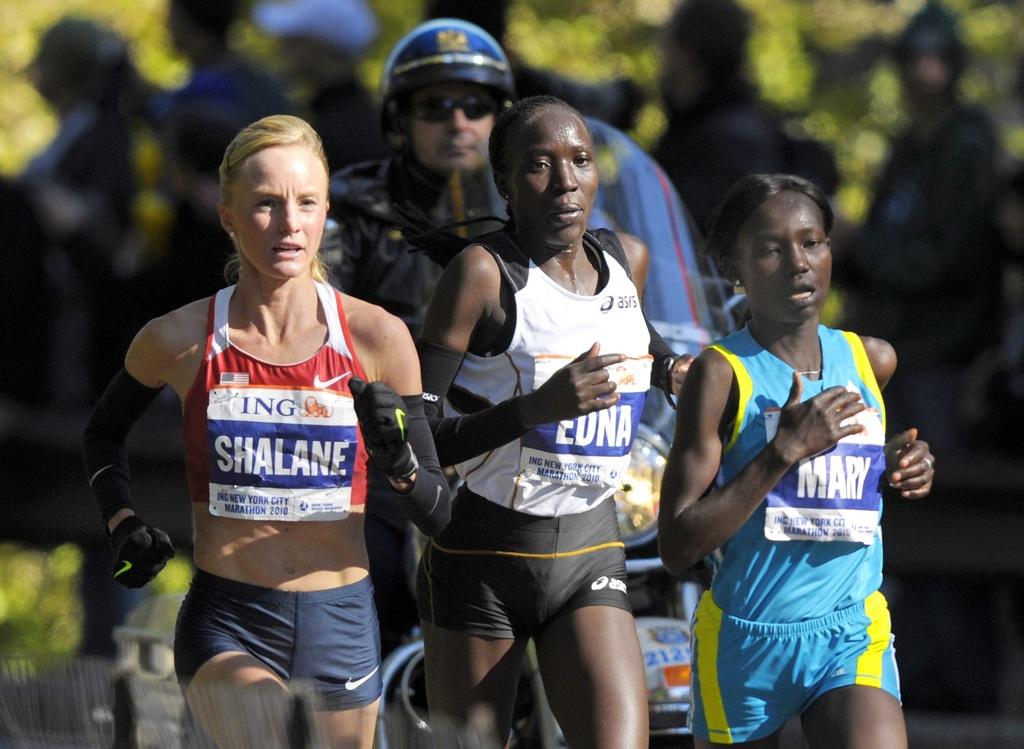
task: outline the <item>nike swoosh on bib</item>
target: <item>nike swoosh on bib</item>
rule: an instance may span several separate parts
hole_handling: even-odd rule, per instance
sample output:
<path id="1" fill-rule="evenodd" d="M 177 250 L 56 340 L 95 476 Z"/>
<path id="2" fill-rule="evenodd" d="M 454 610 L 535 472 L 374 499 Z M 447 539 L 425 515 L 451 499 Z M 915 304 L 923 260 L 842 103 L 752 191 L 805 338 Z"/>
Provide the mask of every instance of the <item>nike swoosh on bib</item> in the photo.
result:
<path id="1" fill-rule="evenodd" d="M 348 679 L 345 683 L 346 690 L 352 691 L 358 688 L 374 675 L 379 670 L 379 665 L 370 672 L 364 676 L 356 680 Z"/>
<path id="2" fill-rule="evenodd" d="M 324 389 L 352 375 L 351 371 L 330 379 L 325 381 L 321 380 L 317 373 L 314 377 L 313 384 L 315 388 Z"/>

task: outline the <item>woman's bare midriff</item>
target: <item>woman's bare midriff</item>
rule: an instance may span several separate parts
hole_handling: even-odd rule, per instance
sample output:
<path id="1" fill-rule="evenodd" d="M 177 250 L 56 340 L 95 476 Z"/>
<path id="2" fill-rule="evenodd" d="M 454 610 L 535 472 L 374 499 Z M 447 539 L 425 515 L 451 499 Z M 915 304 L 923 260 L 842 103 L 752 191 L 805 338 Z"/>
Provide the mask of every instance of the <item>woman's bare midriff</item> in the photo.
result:
<path id="1" fill-rule="evenodd" d="M 205 503 L 194 503 L 193 510 L 195 534 L 194 561 L 198 568 L 218 576 L 268 588 L 296 591 L 314 591 L 349 585 L 366 577 L 368 564 L 363 540 L 364 512 L 352 512 L 343 520 L 327 521 L 269 522 L 217 517 L 209 514 Z"/>

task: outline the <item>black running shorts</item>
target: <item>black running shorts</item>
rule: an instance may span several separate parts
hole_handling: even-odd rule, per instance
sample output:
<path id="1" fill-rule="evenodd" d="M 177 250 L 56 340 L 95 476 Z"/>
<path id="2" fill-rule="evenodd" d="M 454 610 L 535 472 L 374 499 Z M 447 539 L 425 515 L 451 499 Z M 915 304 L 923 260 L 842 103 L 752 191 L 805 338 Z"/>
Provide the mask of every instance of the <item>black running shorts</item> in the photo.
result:
<path id="1" fill-rule="evenodd" d="M 417 573 L 417 600 L 420 618 L 436 626 L 478 636 L 514 638 L 539 635 L 552 620 L 582 606 L 605 605 L 631 611 L 626 590 L 624 547 L 619 536 L 612 499 L 582 513 L 557 517 L 533 516 L 499 506 L 461 487 L 449 524 L 424 550 Z"/>

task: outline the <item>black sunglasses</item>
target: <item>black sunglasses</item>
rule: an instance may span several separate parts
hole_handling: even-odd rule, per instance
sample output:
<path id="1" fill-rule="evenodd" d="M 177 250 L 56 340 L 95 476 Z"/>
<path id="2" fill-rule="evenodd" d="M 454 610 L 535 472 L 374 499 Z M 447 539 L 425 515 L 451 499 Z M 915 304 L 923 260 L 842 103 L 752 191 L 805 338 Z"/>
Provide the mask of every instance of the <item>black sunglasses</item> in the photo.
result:
<path id="1" fill-rule="evenodd" d="M 460 109 L 468 120 L 477 120 L 496 113 L 498 108 L 497 103 L 490 96 L 469 95 L 460 98 L 448 97 L 429 97 L 412 104 L 411 109 L 414 116 L 418 119 L 430 122 L 443 122 L 449 120 L 456 109 Z"/>

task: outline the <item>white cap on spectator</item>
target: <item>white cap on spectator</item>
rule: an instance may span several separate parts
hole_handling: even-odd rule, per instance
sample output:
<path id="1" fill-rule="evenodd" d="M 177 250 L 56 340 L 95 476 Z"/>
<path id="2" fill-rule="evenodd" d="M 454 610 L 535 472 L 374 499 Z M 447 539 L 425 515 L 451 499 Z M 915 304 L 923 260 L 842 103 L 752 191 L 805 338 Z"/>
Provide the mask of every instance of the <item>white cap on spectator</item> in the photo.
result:
<path id="1" fill-rule="evenodd" d="M 257 26 L 270 35 L 276 37 L 302 36 L 314 38 L 332 45 L 349 54 L 359 54 L 376 39 L 379 29 L 378 19 L 364 0 L 291 0 L 284 2 L 265 0 L 254 7 L 252 17 Z"/>

